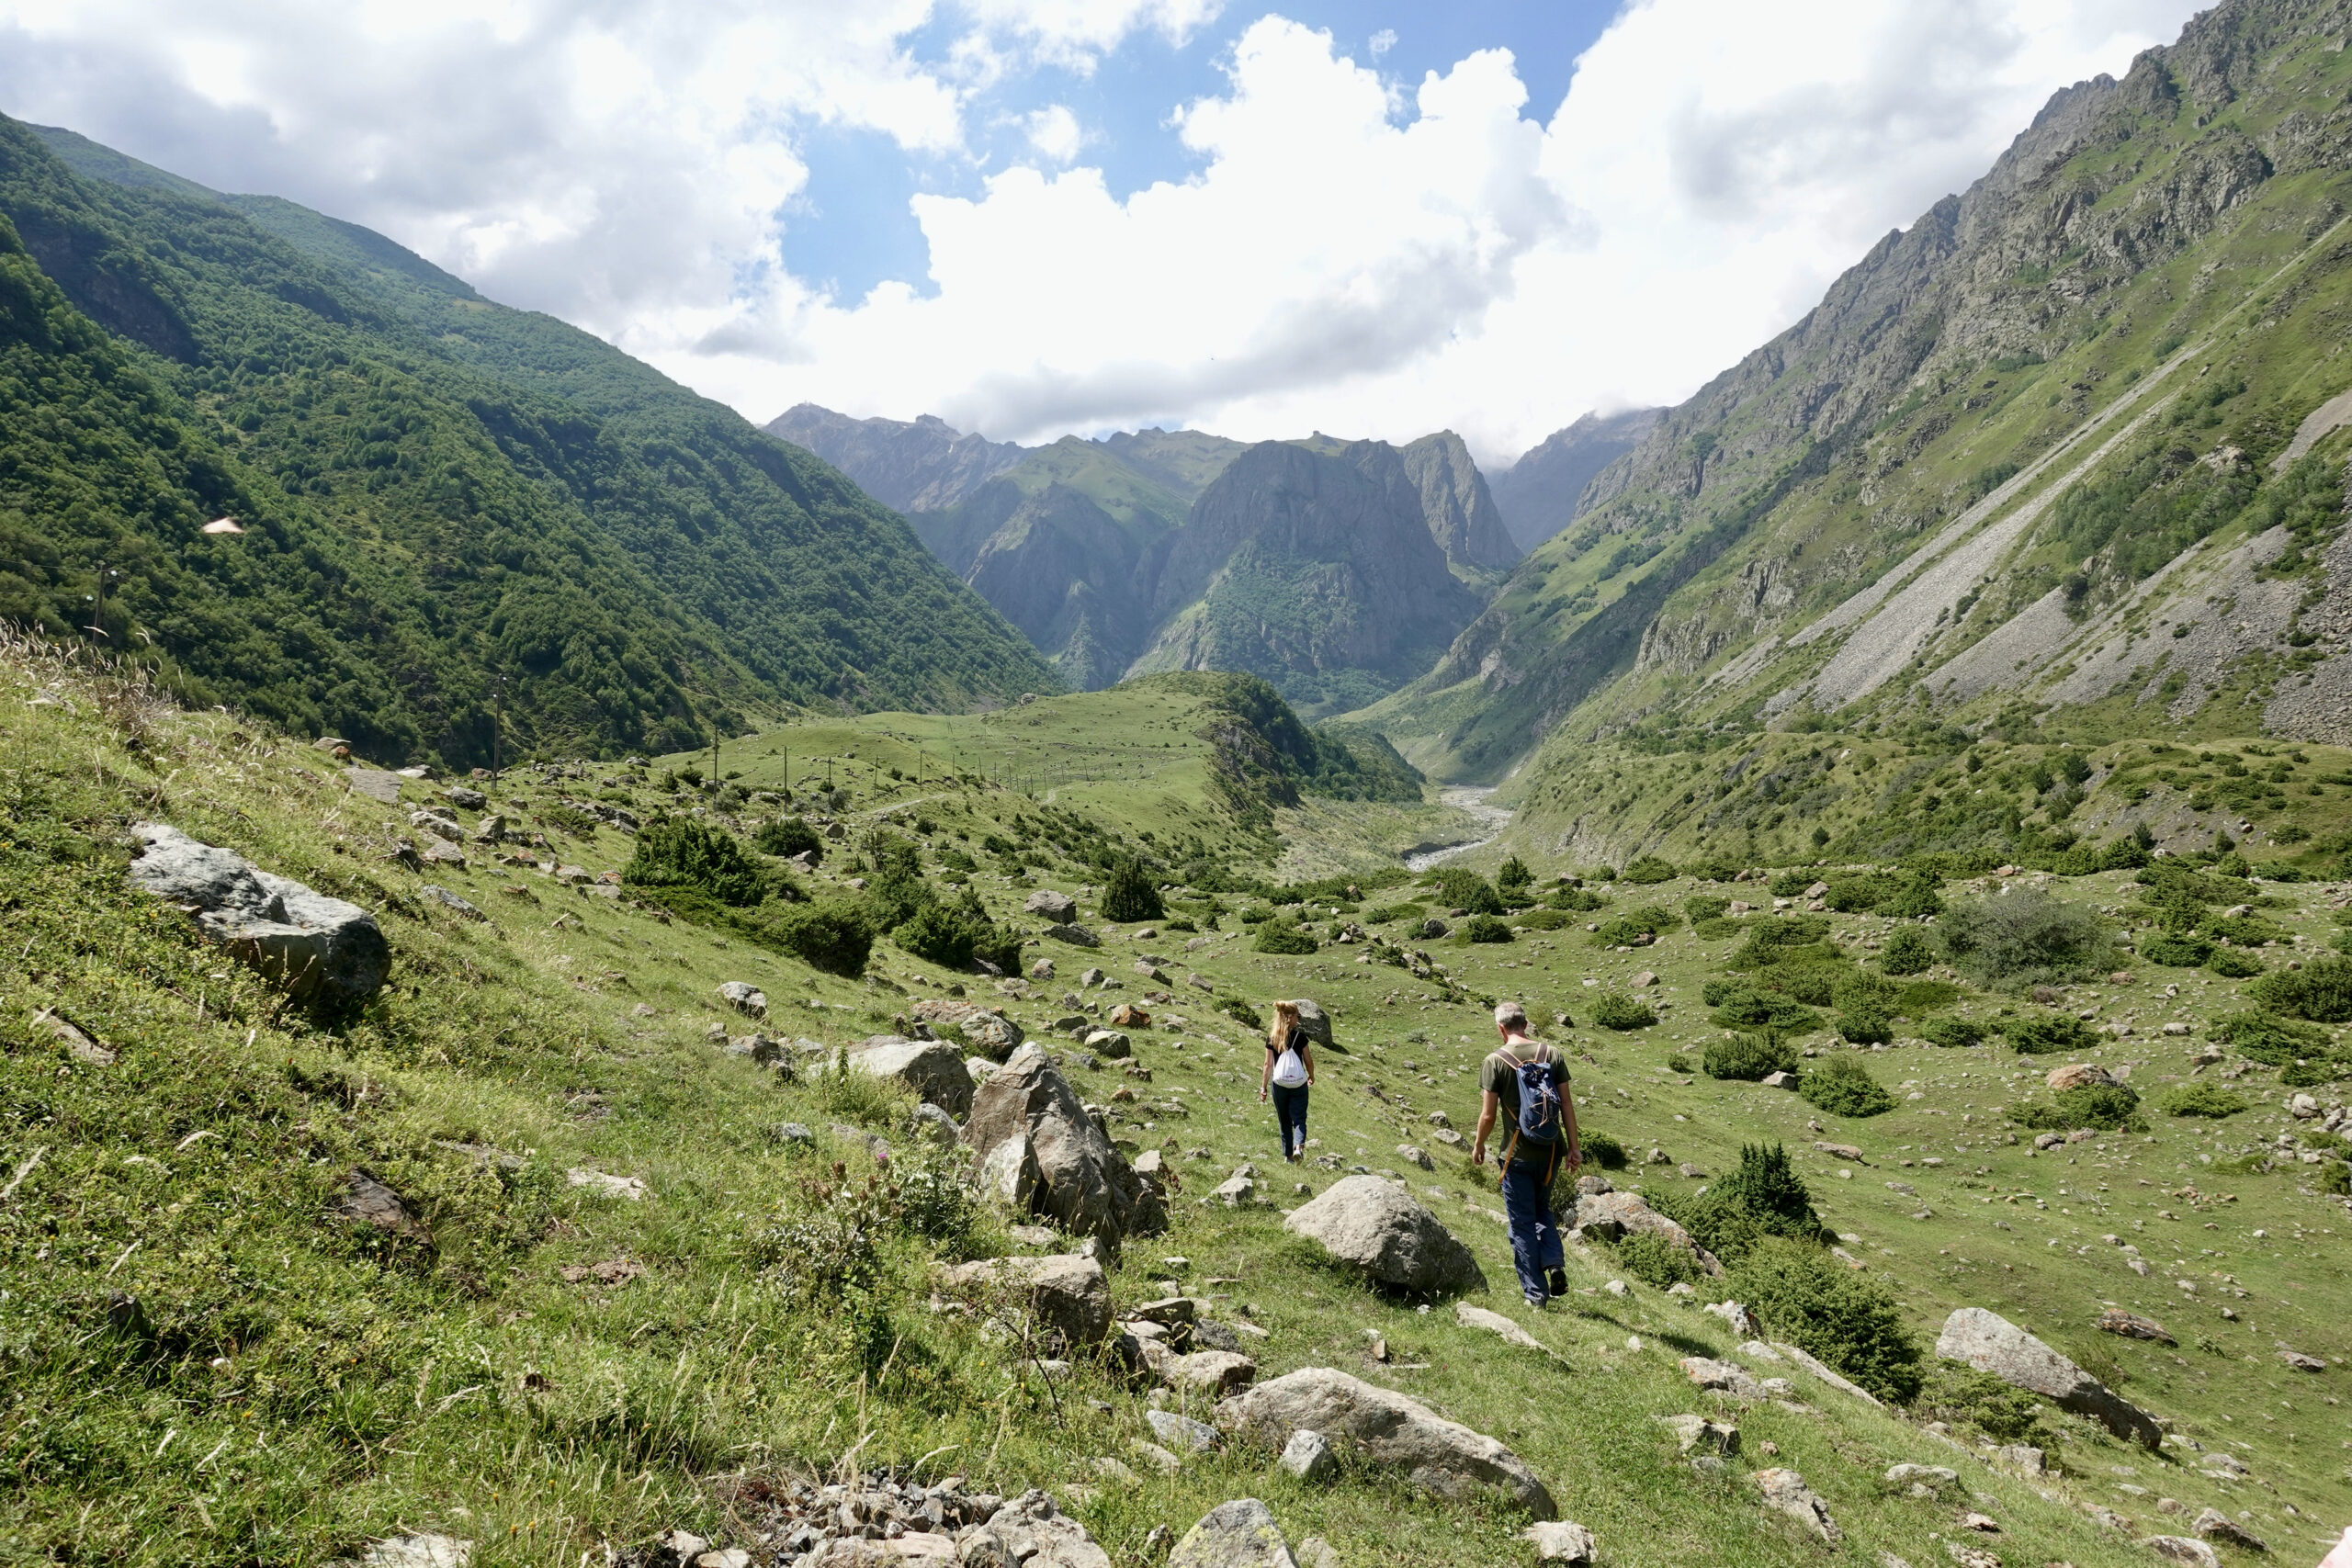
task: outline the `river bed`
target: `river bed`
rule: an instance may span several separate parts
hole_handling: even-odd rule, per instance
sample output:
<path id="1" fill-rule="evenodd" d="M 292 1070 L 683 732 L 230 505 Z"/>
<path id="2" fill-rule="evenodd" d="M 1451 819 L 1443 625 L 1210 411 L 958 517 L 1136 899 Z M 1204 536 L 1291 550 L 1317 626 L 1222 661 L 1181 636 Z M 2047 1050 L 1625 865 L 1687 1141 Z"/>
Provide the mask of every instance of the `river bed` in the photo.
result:
<path id="1" fill-rule="evenodd" d="M 1474 818 L 1484 836 L 1447 844 L 1418 846 L 1403 857 L 1408 869 L 1418 873 L 1492 842 L 1510 819 L 1512 812 L 1491 803 L 1494 786 L 1451 786 L 1441 790 L 1441 801 Z"/>

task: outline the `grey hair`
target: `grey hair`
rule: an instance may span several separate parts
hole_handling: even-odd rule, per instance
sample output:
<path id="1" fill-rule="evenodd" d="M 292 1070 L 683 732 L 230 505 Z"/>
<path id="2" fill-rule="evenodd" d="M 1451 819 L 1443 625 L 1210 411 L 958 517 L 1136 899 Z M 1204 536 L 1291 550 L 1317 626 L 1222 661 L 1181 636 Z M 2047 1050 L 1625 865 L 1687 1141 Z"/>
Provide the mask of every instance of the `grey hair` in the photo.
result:
<path id="1" fill-rule="evenodd" d="M 1530 1027 L 1528 1016 L 1522 1005 L 1515 1001 L 1504 1001 L 1497 1004 L 1494 1010 L 1494 1020 L 1498 1027 L 1515 1030 L 1523 1032 Z"/>

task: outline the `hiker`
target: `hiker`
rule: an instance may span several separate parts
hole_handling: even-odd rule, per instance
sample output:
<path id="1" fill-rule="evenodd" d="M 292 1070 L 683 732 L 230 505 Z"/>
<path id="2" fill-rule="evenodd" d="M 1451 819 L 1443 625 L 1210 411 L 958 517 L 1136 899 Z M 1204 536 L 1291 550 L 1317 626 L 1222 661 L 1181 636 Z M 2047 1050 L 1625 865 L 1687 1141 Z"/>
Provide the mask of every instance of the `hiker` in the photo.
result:
<path id="1" fill-rule="evenodd" d="M 1486 1059 L 1481 1070 L 1482 1103 L 1472 1154 L 1474 1164 L 1484 1164 L 1489 1134 L 1500 1112 L 1509 1123 L 1498 1163 L 1515 1266 L 1527 1303 L 1537 1308 L 1567 1291 L 1562 1240 L 1550 1196 L 1555 1179 L 1563 1168 L 1572 1174 L 1582 1162 L 1569 1077 L 1556 1050 L 1532 1038 L 1527 1015 L 1521 1003 L 1498 1003 L 1493 1014 L 1503 1045 Z"/>
<path id="2" fill-rule="evenodd" d="M 1310 1038 L 1300 1023 L 1297 1003 L 1291 1001 L 1273 1002 L 1274 1021 L 1269 1033 L 1261 1078 L 1260 1100 L 1262 1104 L 1272 1098 L 1277 1113 L 1285 1160 L 1295 1164 L 1304 1158 L 1308 1095 L 1315 1077 Z"/>

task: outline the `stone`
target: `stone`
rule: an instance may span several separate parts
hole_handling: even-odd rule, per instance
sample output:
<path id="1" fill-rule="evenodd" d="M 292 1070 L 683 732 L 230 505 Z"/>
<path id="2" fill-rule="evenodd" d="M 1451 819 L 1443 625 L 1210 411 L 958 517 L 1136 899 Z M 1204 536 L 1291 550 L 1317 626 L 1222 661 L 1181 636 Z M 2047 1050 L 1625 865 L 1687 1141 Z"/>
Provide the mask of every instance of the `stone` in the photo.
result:
<path id="1" fill-rule="evenodd" d="M 1004 1062 L 1025 1042 L 1025 1032 L 1019 1023 L 1006 1016 L 1001 1007 L 986 1007 L 956 998 L 925 998 L 910 1008 L 910 1015 L 936 1028 L 952 1028 L 966 1044 L 994 1062 Z"/>
<path id="2" fill-rule="evenodd" d="M 359 1568 L 467 1568 L 475 1550 L 474 1541 L 433 1533 L 424 1533 L 376 1541 L 356 1561 Z"/>
<path id="3" fill-rule="evenodd" d="M 959 1534 L 956 1561 L 967 1568 L 1112 1568 L 1111 1559 L 1078 1522 L 1061 1514 L 1053 1498 L 1042 1490 L 1034 1489 L 999 1506 L 983 1523 Z M 837 1564 L 830 1555 L 820 1568 L 866 1568 L 866 1563 Z M 890 1544 L 858 1542 L 858 1547 Z M 876 1568 L 888 1561 L 886 1557 L 875 1562 Z"/>
<path id="4" fill-rule="evenodd" d="M 1343 1568 L 1342 1561 L 1337 1551 L 1322 1536 L 1311 1536 L 1305 1539 L 1295 1550 L 1295 1553 L 1299 1568 Z"/>
<path id="5" fill-rule="evenodd" d="M 424 885 L 418 889 L 420 896 L 440 905 L 467 919 L 483 922 L 488 918 L 481 909 L 461 897 L 445 888 L 433 885 Z"/>
<path id="6" fill-rule="evenodd" d="M 2282 1348 L 2277 1351 L 2278 1359 L 2290 1369 L 2308 1372 L 2324 1372 L 2328 1363 L 2319 1359 L 2290 1348 Z"/>
<path id="7" fill-rule="evenodd" d="M 1862 1150 L 1854 1145 L 1817 1141 L 1813 1145 L 1816 1151 L 1826 1154 L 1834 1158 L 1859 1163 L 1866 1163 Z"/>
<path id="8" fill-rule="evenodd" d="M 2039 1339 L 1984 1308 L 1960 1308 L 1949 1315 L 1935 1347 L 1939 1359 L 1964 1363 L 1990 1373 L 2015 1386 L 2043 1394 L 2069 1411 L 2098 1420 L 2118 1438 L 2137 1441 L 2152 1450 L 2160 1448 L 2164 1433 L 2153 1416 L 2120 1397 Z"/>
<path id="9" fill-rule="evenodd" d="M 1254 1497 L 1225 1502 L 1200 1519 L 1177 1544 L 1167 1560 L 1168 1568 L 1298 1568 L 1268 1506 Z"/>
<path id="10" fill-rule="evenodd" d="M 1766 1504 L 1796 1520 L 1825 1541 L 1835 1545 L 1843 1535 L 1832 1517 L 1825 1502 L 1806 1487 L 1802 1474 L 1792 1470 L 1777 1467 L 1756 1472 L 1752 1477 L 1761 1490 Z"/>
<path id="11" fill-rule="evenodd" d="M 1709 1276 L 1720 1276 L 1724 1271 L 1722 1264 L 1698 1244 L 1679 1224 L 1655 1212 L 1638 1194 L 1611 1191 L 1588 1194 L 1580 1193 L 1571 1212 L 1561 1216 L 1563 1227 L 1572 1241 L 1616 1240 L 1629 1235 L 1652 1234 L 1690 1256 Z"/>
<path id="12" fill-rule="evenodd" d="M 455 843 L 462 840 L 466 835 L 462 825 L 435 808 L 412 812 L 409 820 L 412 827 L 447 842 Z"/>
<path id="13" fill-rule="evenodd" d="M 466 856 L 455 844 L 436 840 L 425 846 L 420 857 L 421 862 L 448 866 L 454 869 L 464 869 L 468 863 Z"/>
<path id="14" fill-rule="evenodd" d="M 2054 1092 L 2084 1088 L 2112 1086 L 2119 1080 L 2104 1068 L 2093 1064 L 2071 1064 L 2052 1069 L 2045 1077 L 2046 1086 Z"/>
<path id="15" fill-rule="evenodd" d="M 394 1190 L 364 1170 L 355 1168 L 345 1175 L 345 1195 L 337 1204 L 336 1213 L 344 1218 L 413 1240 L 430 1242 L 429 1233 Z"/>
<path id="16" fill-rule="evenodd" d="M 961 1118 L 971 1109 L 974 1087 L 958 1049 L 945 1043 L 910 1041 L 896 1035 L 874 1036 L 850 1048 L 844 1057 L 847 1067 L 865 1076 L 900 1084 L 914 1091 L 927 1106 L 936 1107 L 951 1117 Z"/>
<path id="17" fill-rule="evenodd" d="M 1297 1479 L 1312 1483 L 1320 1483 L 1331 1480 L 1339 1466 L 1328 1440 L 1318 1431 L 1302 1429 L 1293 1432 L 1277 1460 L 1283 1469 Z"/>
<path id="18" fill-rule="evenodd" d="M 1211 1452 L 1221 1446 L 1221 1438 L 1216 1427 L 1169 1411 L 1148 1408 L 1143 1413 L 1147 1423 L 1159 1439 L 1183 1453 Z"/>
<path id="19" fill-rule="evenodd" d="M 730 981 L 720 984 L 716 992 L 721 1000 L 743 1014 L 764 1021 L 769 1002 L 763 992 L 754 986 L 742 981 Z"/>
<path id="20" fill-rule="evenodd" d="M 119 1059 L 117 1051 L 100 1042 L 83 1029 L 55 1012 L 54 1008 L 44 1008 L 34 1018 L 35 1026 L 45 1031 L 78 1062 L 94 1066 L 110 1066 Z"/>
<path id="21" fill-rule="evenodd" d="M 1115 1247 L 1125 1236 L 1156 1234 L 1166 1227 L 1166 1216 L 1157 1187 L 1140 1179 L 1084 1107 L 1048 1055 L 1033 1044 L 1023 1044 L 975 1093 L 963 1140 L 987 1170 L 991 1154 L 1010 1140 L 1025 1139 L 1026 1150 L 1013 1169 L 1035 1171 L 1026 1206 L 1051 1217 L 1073 1234 L 1096 1237 Z"/>
<path id="22" fill-rule="evenodd" d="M 166 825 L 144 822 L 130 829 L 141 849 L 128 871 L 132 886 L 164 898 L 194 916 L 201 931 L 226 946 L 234 957 L 285 986 L 295 998 L 340 1008 L 355 1007 L 370 999 L 384 984 L 391 966 L 391 951 L 372 914 L 357 906 L 319 893 L 305 885 L 262 870 L 234 852 L 206 845 Z"/>
<path id="23" fill-rule="evenodd" d="M 1115 1060 L 1130 1058 L 1132 1055 L 1132 1043 L 1128 1036 L 1123 1032 L 1113 1030 L 1093 1029 L 1087 1032 L 1082 1042 L 1085 1047 L 1098 1055 Z"/>
<path id="24" fill-rule="evenodd" d="M 1550 1492 L 1524 1461 L 1498 1440 L 1440 1416 L 1417 1401 L 1327 1368 L 1306 1368 L 1261 1384 L 1219 1406 L 1220 1425 L 1273 1446 L 1283 1444 L 1298 1429 L 1315 1430 L 1329 1439 L 1347 1438 L 1372 1462 L 1401 1470 L 1416 1488 L 1447 1500 L 1464 1500 L 1487 1490 L 1500 1490 L 1539 1517 L 1555 1512 Z"/>
<path id="25" fill-rule="evenodd" d="M 1434 1166 L 1431 1157 L 1427 1151 L 1416 1145 L 1404 1144 L 1396 1145 L 1396 1152 L 1401 1159 L 1425 1171 L 1433 1171 Z"/>
<path id="26" fill-rule="evenodd" d="M 1153 1020 L 1148 1012 L 1131 1004 L 1123 1003 L 1114 1008 L 1109 1016 L 1109 1022 L 1118 1029 L 1148 1029 Z"/>
<path id="27" fill-rule="evenodd" d="M 1496 1334 L 1508 1343 L 1521 1348 L 1551 1353 L 1521 1325 L 1505 1315 L 1457 1301 L 1455 1311 L 1457 1322 L 1465 1326 L 1479 1328 Z"/>
<path id="28" fill-rule="evenodd" d="M 1334 1258 L 1355 1269 L 1375 1282 L 1416 1293 L 1454 1292 L 1485 1288 L 1486 1280 L 1474 1256 L 1430 1212 L 1389 1183 L 1371 1175 L 1348 1176 L 1285 1218 L 1284 1229 L 1315 1242 Z"/>
<path id="29" fill-rule="evenodd" d="M 770 1134 L 772 1141 L 789 1146 L 813 1146 L 815 1140 L 814 1131 L 803 1123 L 786 1122 L 776 1125 Z"/>
<path id="30" fill-rule="evenodd" d="M 1947 1555 L 1958 1568 L 2004 1568 L 2001 1558 L 1994 1552 L 1952 1540 L 1946 1540 L 1942 1543 Z"/>
<path id="31" fill-rule="evenodd" d="M 1297 998 L 1295 1004 L 1298 1010 L 1300 1028 L 1315 1044 L 1334 1048 L 1336 1043 L 1331 1021 L 1320 1004 L 1310 998 Z"/>
<path id="32" fill-rule="evenodd" d="M 1762 1087 L 1792 1090 L 1798 1088 L 1800 1080 L 1797 1075 L 1781 1069 L 1767 1075 L 1758 1081 Z"/>
<path id="33" fill-rule="evenodd" d="M 450 786 L 440 791 L 444 797 L 460 809 L 479 811 L 488 804 L 487 796 L 481 792 L 466 786 Z"/>
<path id="34" fill-rule="evenodd" d="M 1719 1317 L 1731 1328 L 1732 1332 L 1745 1338 L 1754 1336 L 1756 1330 L 1754 1323 L 1744 1304 L 1734 1301 L 1725 1301 L 1702 1306 L 1702 1311 Z"/>
<path id="35" fill-rule="evenodd" d="M 1074 1348 L 1098 1345 L 1110 1337 L 1113 1314 L 1109 1283 L 1101 1265 L 1094 1258 L 1075 1254 L 986 1259 L 945 1269 L 942 1277 L 947 1289 L 977 1294 L 1010 1291 L 1020 1293 L 1033 1320 L 1062 1347 Z"/>
<path id="36" fill-rule="evenodd" d="M 1044 936 L 1072 945 L 1091 948 L 1100 946 L 1100 937 L 1080 924 L 1066 923 L 1047 924 L 1041 932 Z"/>
<path id="37" fill-rule="evenodd" d="M 1818 1380 L 1842 1393 L 1873 1405 L 1883 1403 L 1867 1391 L 1827 1366 L 1801 1348 L 1782 1342 L 1771 1342 L 1771 1348 L 1781 1358 L 1793 1363 Z"/>
<path id="38" fill-rule="evenodd" d="M 1035 961 L 1030 966 L 1028 973 L 1031 979 L 1037 981 L 1048 981 L 1054 978 L 1056 971 L 1054 962 L 1048 958 L 1041 958 Z"/>
<path id="39" fill-rule="evenodd" d="M 1944 1488 L 1956 1484 L 1959 1479 L 1958 1472 L 1951 1468 L 1906 1462 L 1892 1465 L 1884 1473 L 1884 1479 L 1890 1483 L 1905 1486 L 1926 1486 L 1930 1492 L 1940 1493 Z"/>
<path id="40" fill-rule="evenodd" d="M 1077 902 L 1071 896 L 1048 889 L 1036 889 L 1027 894 L 1023 906 L 1024 913 L 1041 916 L 1049 923 L 1060 924 L 1069 922 L 1077 913 Z"/>
<path id="41" fill-rule="evenodd" d="M 1996 1461 L 2027 1475 L 2040 1475 L 2046 1472 L 2047 1465 L 2045 1451 L 2038 1447 L 2023 1444 L 2000 1445 L 1991 1451 Z"/>
<path id="42" fill-rule="evenodd" d="M 2095 1325 L 2102 1331 L 2126 1337 L 2171 1345 L 2177 1343 L 2174 1337 L 2154 1320 L 2118 1308 L 2109 1308 L 2103 1311 L 2095 1321 Z"/>
<path id="43" fill-rule="evenodd" d="M 1657 1420 L 1675 1432 L 1679 1453 L 1687 1455 L 1701 1451 L 1724 1457 L 1737 1456 L 1742 1443 L 1737 1426 L 1715 1422 L 1696 1413 L 1657 1416 Z"/>
<path id="44" fill-rule="evenodd" d="M 918 1105 L 912 1114 L 910 1130 L 918 1137 L 943 1147 L 953 1147 L 960 1142 L 961 1129 L 953 1115 L 937 1104 L 926 1102 Z"/>
<path id="45" fill-rule="evenodd" d="M 397 806 L 402 778 L 399 773 L 355 766 L 343 775 L 345 784 L 352 793 L 382 805 Z"/>
<path id="46" fill-rule="evenodd" d="M 1229 1179 L 1214 1190 L 1213 1196 L 1227 1207 L 1238 1207 L 1249 1203 L 1255 1196 L 1257 1184 L 1251 1178 L 1237 1175 Z"/>
<path id="47" fill-rule="evenodd" d="M 2188 1564 L 2194 1568 L 2222 1568 L 2220 1555 L 2206 1541 L 2190 1537 L 2158 1536 L 2148 1539 L 2144 1543 L 2154 1554 L 2167 1561 Z"/>
<path id="48" fill-rule="evenodd" d="M 2258 1553 L 2267 1551 L 2266 1543 L 2238 1522 L 2214 1508 L 2206 1507 L 2192 1521 L 2191 1529 L 2198 1537 L 2210 1541 L 2218 1541 Z"/>
<path id="49" fill-rule="evenodd" d="M 1700 1357 L 1684 1357 L 1679 1364 L 1692 1382 L 1704 1389 L 1729 1393 L 1737 1398 L 1754 1400 L 1768 1397 L 1768 1392 L 1758 1379 L 1738 1364 Z"/>
<path id="50" fill-rule="evenodd" d="M 1253 1359 L 1237 1352 L 1216 1349 L 1199 1350 L 1188 1355 L 1177 1353 L 1162 1337 L 1135 1332 L 1159 1327 L 1149 1324 L 1131 1324 L 1128 1330 L 1135 1341 L 1136 1357 L 1156 1378 L 1171 1389 L 1222 1399 L 1248 1388 L 1256 1380 L 1257 1369 Z"/>
<path id="51" fill-rule="evenodd" d="M 639 1202 L 648 1196 L 648 1189 L 642 1178 L 622 1177 L 582 1168 L 570 1168 L 565 1174 L 568 1185 L 587 1189 L 600 1196 Z"/>
<path id="52" fill-rule="evenodd" d="M 1522 1529 L 1517 1539 L 1532 1544 L 1538 1562 L 1589 1565 L 1597 1562 L 1597 1544 L 1590 1529 L 1572 1521 L 1554 1520 L 1534 1523 Z"/>
<path id="53" fill-rule="evenodd" d="M 1030 1213 L 1037 1186 L 1038 1175 L 1030 1142 L 1024 1134 L 1001 1140 L 979 1160 L 974 1181 L 982 1194 L 1020 1213 Z"/>

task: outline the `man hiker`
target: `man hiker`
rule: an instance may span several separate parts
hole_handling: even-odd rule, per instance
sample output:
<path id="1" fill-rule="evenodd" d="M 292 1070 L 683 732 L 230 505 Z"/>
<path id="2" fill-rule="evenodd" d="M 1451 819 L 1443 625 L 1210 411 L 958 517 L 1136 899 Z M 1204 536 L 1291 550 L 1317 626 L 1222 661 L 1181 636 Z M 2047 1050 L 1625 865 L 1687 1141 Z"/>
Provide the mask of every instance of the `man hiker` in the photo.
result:
<path id="1" fill-rule="evenodd" d="M 1482 1104 L 1472 1153 L 1473 1163 L 1484 1164 L 1489 1134 L 1500 1112 L 1507 1127 L 1498 1163 L 1514 1262 L 1526 1301 L 1537 1309 L 1567 1290 L 1561 1237 L 1550 1200 L 1553 1184 L 1562 1168 L 1573 1173 L 1582 1163 L 1569 1077 L 1556 1050 L 1532 1038 L 1527 1016 L 1521 1003 L 1506 1001 L 1496 1006 L 1494 1017 L 1503 1045 L 1486 1059 L 1481 1070 Z"/>

